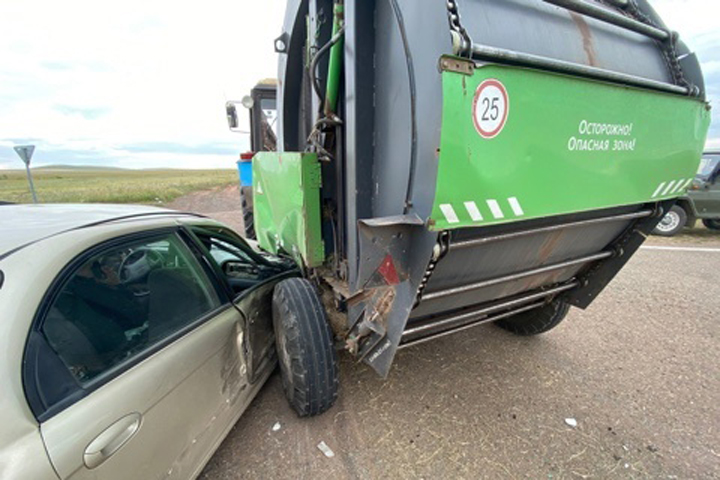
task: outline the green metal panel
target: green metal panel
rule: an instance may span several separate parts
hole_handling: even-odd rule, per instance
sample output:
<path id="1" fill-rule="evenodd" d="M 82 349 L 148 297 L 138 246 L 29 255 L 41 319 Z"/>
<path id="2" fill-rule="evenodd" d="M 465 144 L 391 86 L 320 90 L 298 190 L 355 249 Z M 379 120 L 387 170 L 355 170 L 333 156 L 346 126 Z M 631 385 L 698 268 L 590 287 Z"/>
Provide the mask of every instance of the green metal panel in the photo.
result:
<path id="1" fill-rule="evenodd" d="M 710 120 L 707 104 L 695 99 L 520 68 L 486 65 L 469 74 L 443 71 L 443 118 L 436 193 L 430 224 L 431 229 L 440 230 L 501 223 L 660 200 L 681 195 L 690 184 L 700 160 Z"/>
<path id="2" fill-rule="evenodd" d="M 254 190 L 254 219 L 257 238 L 261 248 L 273 253 L 285 252 L 290 255 L 300 264 L 310 267 L 321 266 L 324 260 L 324 250 L 321 232 L 320 197 L 319 189 L 321 184 L 320 167 L 316 153 L 297 153 L 259 152 L 252 159 Z"/>

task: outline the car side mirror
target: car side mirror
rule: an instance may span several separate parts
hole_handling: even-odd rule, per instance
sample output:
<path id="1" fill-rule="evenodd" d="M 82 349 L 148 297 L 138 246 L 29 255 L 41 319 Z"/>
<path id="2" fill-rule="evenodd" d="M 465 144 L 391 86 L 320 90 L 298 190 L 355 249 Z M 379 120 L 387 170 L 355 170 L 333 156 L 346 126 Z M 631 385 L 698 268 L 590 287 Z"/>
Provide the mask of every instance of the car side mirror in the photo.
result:
<path id="1" fill-rule="evenodd" d="M 244 96 L 241 101 L 233 100 L 227 101 L 225 105 L 227 122 L 230 130 L 234 132 L 247 134 L 251 132 L 240 130 L 238 111 L 241 106 L 249 110 L 253 108 L 254 102 L 251 96 Z"/>
<path id="2" fill-rule="evenodd" d="M 259 269 L 257 265 L 251 263 L 233 260 L 228 260 L 222 263 L 222 269 L 224 274 L 228 276 L 256 276 L 260 273 Z"/>
<path id="3" fill-rule="evenodd" d="M 230 130 L 234 130 L 238 128 L 238 119 L 236 105 L 231 102 L 226 102 L 226 113 L 228 125 Z"/>

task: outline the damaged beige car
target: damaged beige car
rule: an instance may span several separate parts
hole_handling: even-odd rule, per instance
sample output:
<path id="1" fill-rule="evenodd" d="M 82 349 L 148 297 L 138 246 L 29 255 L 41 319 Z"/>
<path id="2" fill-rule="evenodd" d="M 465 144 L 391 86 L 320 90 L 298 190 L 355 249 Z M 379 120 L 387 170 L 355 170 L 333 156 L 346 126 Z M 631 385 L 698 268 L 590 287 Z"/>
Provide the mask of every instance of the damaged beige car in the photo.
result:
<path id="1" fill-rule="evenodd" d="M 258 252 L 228 228 L 207 218 L 149 207 L 68 205 L 10 206 L 0 207 L 0 351 L 4 352 L 0 367 L 4 385 L 0 397 L 0 478 L 65 479 L 101 478 L 106 479 L 195 478 L 276 366 L 271 295 L 277 282 L 297 276 L 293 263 Z"/>

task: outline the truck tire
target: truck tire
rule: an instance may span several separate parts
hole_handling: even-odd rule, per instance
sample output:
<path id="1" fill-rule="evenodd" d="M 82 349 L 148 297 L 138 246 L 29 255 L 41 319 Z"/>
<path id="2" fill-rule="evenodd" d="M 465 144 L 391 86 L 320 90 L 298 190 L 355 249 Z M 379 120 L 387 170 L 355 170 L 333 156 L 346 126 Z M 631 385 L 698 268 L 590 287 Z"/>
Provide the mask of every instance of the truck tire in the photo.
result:
<path id="1" fill-rule="evenodd" d="M 305 279 L 291 278 L 282 281 L 275 287 L 273 297 L 273 323 L 284 391 L 291 406 L 300 417 L 317 415 L 329 409 L 338 397 L 339 375 L 337 352 L 334 347 L 330 327 L 323 307 L 311 283 Z"/>
<path id="2" fill-rule="evenodd" d="M 720 219 L 703 219 L 703 223 L 706 228 L 713 230 L 720 230 Z"/>
<path id="3" fill-rule="evenodd" d="M 240 191 L 241 205 L 243 216 L 243 225 L 246 239 L 256 240 L 254 225 L 253 198 L 252 187 L 241 186 Z"/>
<path id="4" fill-rule="evenodd" d="M 495 324 L 504 329 L 518 335 L 525 336 L 530 336 L 540 334 L 548 331 L 557 326 L 565 317 L 569 310 L 569 305 L 559 300 L 554 300 L 545 306 L 515 315 L 505 319 L 498 320 Z"/>
<path id="5" fill-rule="evenodd" d="M 652 232 L 653 234 L 668 237 L 673 236 L 680 232 L 687 224 L 687 214 L 683 208 L 675 204 L 662 219 Z"/>

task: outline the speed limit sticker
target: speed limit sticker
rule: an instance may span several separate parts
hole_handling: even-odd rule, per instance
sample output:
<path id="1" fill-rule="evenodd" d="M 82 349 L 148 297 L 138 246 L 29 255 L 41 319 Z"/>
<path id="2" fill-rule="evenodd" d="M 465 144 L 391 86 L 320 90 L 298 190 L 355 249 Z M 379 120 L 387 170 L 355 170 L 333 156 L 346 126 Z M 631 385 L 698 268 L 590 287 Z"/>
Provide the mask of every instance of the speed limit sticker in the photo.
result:
<path id="1" fill-rule="evenodd" d="M 498 79 L 487 79 L 480 84 L 477 89 L 474 97 L 473 108 L 473 117 L 475 128 L 482 137 L 490 139 L 496 137 L 503 129 L 507 119 L 509 108 L 509 99 L 507 91 L 504 85 Z"/>

